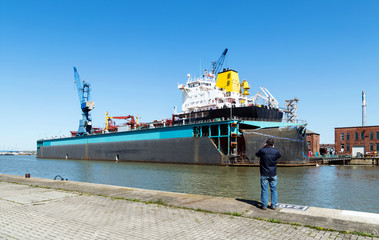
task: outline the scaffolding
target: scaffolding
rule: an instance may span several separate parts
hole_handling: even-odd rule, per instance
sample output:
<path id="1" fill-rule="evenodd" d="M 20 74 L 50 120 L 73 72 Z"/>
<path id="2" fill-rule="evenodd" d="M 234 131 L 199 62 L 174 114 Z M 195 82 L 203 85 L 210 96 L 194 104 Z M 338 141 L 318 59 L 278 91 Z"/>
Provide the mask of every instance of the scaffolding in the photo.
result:
<path id="1" fill-rule="evenodd" d="M 286 110 L 284 111 L 285 113 L 285 118 L 286 122 L 297 123 L 298 121 L 298 105 L 299 99 L 295 97 L 295 98 L 289 100 L 285 100 Z"/>

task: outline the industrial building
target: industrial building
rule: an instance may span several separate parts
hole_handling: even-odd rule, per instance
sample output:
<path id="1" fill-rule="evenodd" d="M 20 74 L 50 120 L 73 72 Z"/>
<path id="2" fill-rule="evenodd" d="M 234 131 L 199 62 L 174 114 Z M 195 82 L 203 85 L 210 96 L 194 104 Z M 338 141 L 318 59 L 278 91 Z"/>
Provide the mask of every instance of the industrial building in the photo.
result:
<path id="1" fill-rule="evenodd" d="M 359 154 L 365 155 L 374 154 L 379 151 L 379 126 L 358 126 L 356 127 L 341 127 L 335 128 L 335 146 L 337 154 L 348 154 L 354 156 L 361 155 Z"/>
<path id="2" fill-rule="evenodd" d="M 352 155 L 353 157 L 357 156 L 372 155 L 376 155 L 379 150 L 379 126 L 366 126 L 366 112 L 367 108 L 366 95 L 366 91 L 362 91 L 362 126 L 350 127 L 341 127 L 335 128 L 335 149 L 337 154 L 345 154 Z"/>
<path id="3" fill-rule="evenodd" d="M 320 134 L 314 132 L 307 129 L 306 132 L 306 138 L 307 142 L 308 152 L 309 157 L 316 156 L 318 156 L 320 152 Z"/>

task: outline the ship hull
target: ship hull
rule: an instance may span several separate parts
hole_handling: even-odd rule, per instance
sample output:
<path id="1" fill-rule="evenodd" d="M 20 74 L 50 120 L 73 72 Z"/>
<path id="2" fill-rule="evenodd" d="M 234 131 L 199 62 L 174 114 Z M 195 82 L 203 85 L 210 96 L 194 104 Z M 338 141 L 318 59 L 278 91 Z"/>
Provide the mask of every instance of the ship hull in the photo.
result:
<path id="1" fill-rule="evenodd" d="M 78 144 L 72 145 L 48 146 L 40 148 L 37 154 L 38 158 L 68 159 L 87 160 L 104 160 L 126 162 L 145 162 L 168 163 L 199 164 L 221 165 L 226 164 L 226 159 L 214 146 L 210 139 L 204 138 L 198 138 L 188 137 L 190 138 L 166 139 L 131 141 L 120 142 L 100 143 Z"/>
<path id="2" fill-rule="evenodd" d="M 44 140 L 37 141 L 37 158 L 62 159 L 91 160 L 98 160 L 130 162 L 175 163 L 188 164 L 211 165 L 237 165 L 241 164 L 250 165 L 255 165 L 259 164 L 259 159 L 254 155 L 269 137 L 274 138 L 275 146 L 283 154 L 278 163 L 284 165 L 302 165 L 308 163 L 308 159 L 305 155 L 305 148 L 306 144 L 305 140 L 299 133 L 299 129 L 295 127 L 256 129 L 251 129 L 241 130 L 240 134 L 237 138 L 237 146 L 235 149 L 227 148 L 231 140 L 221 134 L 220 136 L 205 135 L 196 135 L 194 131 L 197 127 L 203 129 L 212 128 L 221 127 L 220 133 L 227 128 L 231 129 L 230 122 L 222 122 L 209 125 L 199 124 L 148 130 L 105 134 L 81 137 L 76 137 L 64 139 Z M 243 128 L 244 124 L 241 123 L 239 127 Z"/>
<path id="3" fill-rule="evenodd" d="M 277 109 L 271 108 L 264 106 L 258 107 L 260 106 L 250 105 L 252 106 L 239 107 L 227 108 L 213 109 L 196 112 L 191 112 L 178 114 L 173 116 L 187 119 L 187 123 L 191 119 L 192 121 L 208 119 L 227 119 L 231 117 L 241 119 L 253 119 L 261 121 L 268 121 L 281 122 L 283 117 L 283 113 Z"/>
<path id="4" fill-rule="evenodd" d="M 283 117 L 283 112 L 279 111 L 278 109 L 268 108 L 264 106 L 260 107 L 252 105 L 252 106 L 243 107 L 227 108 L 209 110 L 209 117 L 210 119 L 219 118 L 227 118 L 231 116 L 241 118 L 258 119 L 262 120 L 277 121 L 281 121 Z"/>

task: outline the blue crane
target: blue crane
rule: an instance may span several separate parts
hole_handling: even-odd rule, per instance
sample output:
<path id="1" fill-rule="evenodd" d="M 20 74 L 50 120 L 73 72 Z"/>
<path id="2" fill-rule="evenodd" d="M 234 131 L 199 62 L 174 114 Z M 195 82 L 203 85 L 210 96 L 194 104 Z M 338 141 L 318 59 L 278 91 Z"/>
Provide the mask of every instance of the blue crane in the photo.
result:
<path id="1" fill-rule="evenodd" d="M 94 108 L 94 102 L 90 101 L 90 84 L 85 82 L 86 81 L 81 81 L 78 73 L 76 67 L 74 67 L 74 77 L 77 90 L 81 107 L 82 111 L 82 118 L 79 122 L 79 128 L 77 132 L 76 136 L 82 136 L 87 135 L 92 133 L 92 120 L 90 115 L 90 111 Z"/>
<path id="2" fill-rule="evenodd" d="M 212 69 L 212 73 L 216 76 L 215 78 L 217 79 L 217 75 L 220 71 L 225 59 L 226 54 L 228 50 L 227 47 L 223 52 L 221 56 L 220 57 L 217 62 L 212 62 L 213 67 Z"/>

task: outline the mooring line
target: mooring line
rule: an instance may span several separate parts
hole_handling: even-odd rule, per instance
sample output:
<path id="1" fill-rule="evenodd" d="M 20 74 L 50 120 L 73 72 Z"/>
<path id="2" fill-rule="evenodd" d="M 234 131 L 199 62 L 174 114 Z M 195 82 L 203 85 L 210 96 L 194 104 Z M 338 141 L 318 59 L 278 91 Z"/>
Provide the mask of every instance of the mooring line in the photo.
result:
<path id="1" fill-rule="evenodd" d="M 303 142 L 303 140 L 294 139 L 281 137 L 274 136 L 266 134 L 254 132 L 244 132 L 244 134 L 255 134 L 264 136 L 278 139 L 293 141 L 298 142 Z"/>
<path id="2" fill-rule="evenodd" d="M 287 140 L 296 142 L 300 142 L 302 145 L 303 146 L 304 146 L 304 142 L 303 140 L 293 139 L 281 137 L 274 136 L 266 134 L 254 132 L 244 132 L 244 134 L 253 134 L 269 137 L 279 139 Z M 305 155 L 303 149 L 302 152 L 302 156 L 306 158 L 307 157 L 306 153 Z"/>

